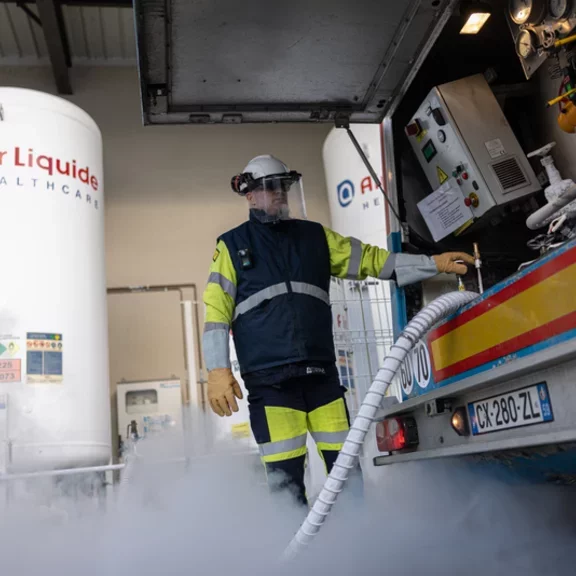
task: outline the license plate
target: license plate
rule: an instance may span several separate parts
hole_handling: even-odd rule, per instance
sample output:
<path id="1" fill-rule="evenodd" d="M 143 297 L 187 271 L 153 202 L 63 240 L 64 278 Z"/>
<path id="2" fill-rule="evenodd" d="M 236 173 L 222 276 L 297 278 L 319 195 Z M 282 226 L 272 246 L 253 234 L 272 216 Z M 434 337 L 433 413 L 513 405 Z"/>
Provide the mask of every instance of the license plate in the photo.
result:
<path id="1" fill-rule="evenodd" d="M 468 404 L 468 411 L 473 435 L 479 435 L 501 430 L 533 425 L 553 421 L 554 417 L 546 383 L 542 383 L 530 386 L 511 392 Z"/>

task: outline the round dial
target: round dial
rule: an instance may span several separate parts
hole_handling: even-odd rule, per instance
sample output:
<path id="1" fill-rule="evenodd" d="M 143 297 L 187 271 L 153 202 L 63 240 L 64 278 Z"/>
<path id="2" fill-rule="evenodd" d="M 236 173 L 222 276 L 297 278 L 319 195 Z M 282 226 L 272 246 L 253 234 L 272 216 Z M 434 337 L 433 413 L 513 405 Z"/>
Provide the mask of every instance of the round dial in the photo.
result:
<path id="1" fill-rule="evenodd" d="M 536 52 L 536 35 L 532 31 L 528 30 L 522 30 L 518 35 L 516 41 L 516 49 L 518 54 L 521 58 L 526 59 Z"/>
<path id="2" fill-rule="evenodd" d="M 527 24 L 539 24 L 544 19 L 546 11 L 546 4 L 545 0 L 509 0 L 509 13 L 512 20 L 518 25 Z"/>
<path id="3" fill-rule="evenodd" d="M 570 0 L 549 0 L 549 10 L 550 14 L 554 19 L 559 20 L 566 18 L 571 8 L 571 4 Z"/>
<path id="4" fill-rule="evenodd" d="M 440 143 L 444 143 L 446 140 L 446 135 L 444 131 L 442 130 L 438 130 L 437 136 Z"/>

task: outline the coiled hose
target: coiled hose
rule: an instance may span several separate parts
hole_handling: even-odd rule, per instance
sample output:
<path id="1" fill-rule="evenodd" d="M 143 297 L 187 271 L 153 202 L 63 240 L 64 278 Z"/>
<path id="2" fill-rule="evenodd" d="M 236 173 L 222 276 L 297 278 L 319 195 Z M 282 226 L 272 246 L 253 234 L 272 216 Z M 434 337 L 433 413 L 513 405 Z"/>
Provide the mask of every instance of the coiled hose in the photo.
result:
<path id="1" fill-rule="evenodd" d="M 478 294 L 466 291 L 460 291 L 443 295 L 432 302 L 416 315 L 408 324 L 385 358 L 383 364 L 365 397 L 330 474 L 326 480 L 323 488 L 303 523 L 282 555 L 282 560 L 290 560 L 306 547 L 319 532 L 330 512 L 349 475 L 350 470 L 354 468 L 367 433 L 381 404 L 383 398 L 394 377 L 407 355 L 414 346 L 436 323 L 450 315 L 476 298 Z"/>

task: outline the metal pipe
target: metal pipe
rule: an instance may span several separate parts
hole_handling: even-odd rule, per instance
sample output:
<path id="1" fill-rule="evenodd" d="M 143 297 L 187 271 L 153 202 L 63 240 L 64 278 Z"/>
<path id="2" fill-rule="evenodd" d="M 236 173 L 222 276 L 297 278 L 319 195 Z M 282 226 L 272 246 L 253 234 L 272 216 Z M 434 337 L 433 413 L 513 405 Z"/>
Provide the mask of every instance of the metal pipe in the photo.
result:
<path id="1" fill-rule="evenodd" d="M 576 185 L 565 190 L 558 196 L 529 216 L 526 222 L 527 227 L 532 230 L 536 230 L 550 223 L 551 220 L 558 216 L 557 212 L 574 200 L 576 199 Z"/>
<path id="2" fill-rule="evenodd" d="M 17 474 L 11 475 L 13 474 L 0 475 L 0 482 L 7 482 L 45 477 L 67 476 L 87 473 L 95 473 L 120 470 L 124 468 L 126 464 L 117 464 L 113 465 L 109 465 L 93 467 L 76 468 L 72 469 L 52 470 L 37 472 Z"/>
<path id="3" fill-rule="evenodd" d="M 475 262 L 475 267 L 477 271 L 478 287 L 479 294 L 483 294 L 484 290 L 483 285 L 483 280 L 481 270 L 481 259 L 479 250 L 478 243 L 473 243 L 473 247 Z"/>
<path id="4" fill-rule="evenodd" d="M 349 127 L 345 127 L 349 137 L 366 167 L 380 191 L 383 195 L 385 200 L 388 205 L 390 210 L 397 220 L 401 227 L 401 219 L 395 207 L 390 199 L 374 169 L 371 164 L 359 143 L 354 134 Z"/>

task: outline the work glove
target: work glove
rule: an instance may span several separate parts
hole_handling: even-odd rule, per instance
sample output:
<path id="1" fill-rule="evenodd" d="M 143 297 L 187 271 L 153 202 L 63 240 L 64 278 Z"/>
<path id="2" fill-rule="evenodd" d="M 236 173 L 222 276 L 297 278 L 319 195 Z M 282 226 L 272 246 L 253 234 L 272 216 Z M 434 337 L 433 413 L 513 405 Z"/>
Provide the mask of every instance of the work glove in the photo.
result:
<path id="1" fill-rule="evenodd" d="M 240 387 L 229 368 L 221 368 L 212 370 L 208 374 L 208 399 L 211 407 L 214 413 L 221 417 L 225 416 L 231 416 L 233 412 L 238 412 L 238 406 L 235 398 L 242 399 L 243 395 Z"/>
<path id="2" fill-rule="evenodd" d="M 464 252 L 449 252 L 432 256 L 439 273 L 444 273 L 462 275 L 466 274 L 468 269 L 466 264 L 474 265 L 475 263 L 474 257 Z M 465 263 L 458 262 L 456 261 L 462 261 Z"/>

